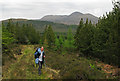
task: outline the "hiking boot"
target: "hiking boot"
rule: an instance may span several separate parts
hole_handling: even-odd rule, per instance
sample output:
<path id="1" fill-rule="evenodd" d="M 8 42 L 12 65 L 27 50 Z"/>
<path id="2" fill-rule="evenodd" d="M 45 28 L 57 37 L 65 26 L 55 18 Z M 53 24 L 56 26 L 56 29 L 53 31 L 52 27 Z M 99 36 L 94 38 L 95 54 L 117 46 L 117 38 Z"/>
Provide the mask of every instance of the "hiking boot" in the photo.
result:
<path id="1" fill-rule="evenodd" d="M 39 76 L 41 75 L 41 71 L 38 72 Z"/>
<path id="2" fill-rule="evenodd" d="M 42 69 L 38 68 L 38 74 L 41 75 L 41 70 Z"/>

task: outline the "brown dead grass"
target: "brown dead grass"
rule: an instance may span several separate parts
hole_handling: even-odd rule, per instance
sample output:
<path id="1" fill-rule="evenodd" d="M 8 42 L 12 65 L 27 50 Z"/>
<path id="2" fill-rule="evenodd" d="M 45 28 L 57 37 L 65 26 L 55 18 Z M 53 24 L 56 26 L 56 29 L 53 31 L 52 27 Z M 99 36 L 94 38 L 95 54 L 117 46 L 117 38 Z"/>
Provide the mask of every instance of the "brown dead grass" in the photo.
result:
<path id="1" fill-rule="evenodd" d="M 96 64 L 99 68 L 100 66 L 104 72 L 108 74 L 107 78 L 108 77 L 112 77 L 110 76 L 116 77 L 120 77 L 119 74 L 120 76 L 120 68 L 116 67 L 118 66 L 113 66 L 108 64 L 102 63 L 104 62 L 98 62 L 100 63 L 96 62 Z"/>

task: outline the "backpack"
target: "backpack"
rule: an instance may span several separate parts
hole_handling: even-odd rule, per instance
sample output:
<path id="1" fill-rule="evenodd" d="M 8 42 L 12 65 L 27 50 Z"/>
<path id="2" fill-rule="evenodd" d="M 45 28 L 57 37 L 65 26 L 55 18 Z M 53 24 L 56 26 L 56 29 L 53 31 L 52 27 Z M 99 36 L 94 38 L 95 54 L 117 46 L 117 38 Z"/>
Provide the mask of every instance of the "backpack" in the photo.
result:
<path id="1" fill-rule="evenodd" d="M 36 64 L 38 64 L 39 60 L 39 58 L 36 58 L 35 61 Z"/>
<path id="2" fill-rule="evenodd" d="M 39 49 L 41 48 L 37 48 L 34 54 L 34 57 L 35 59 L 40 57 L 37 55 L 39 54 L 38 49 Z"/>

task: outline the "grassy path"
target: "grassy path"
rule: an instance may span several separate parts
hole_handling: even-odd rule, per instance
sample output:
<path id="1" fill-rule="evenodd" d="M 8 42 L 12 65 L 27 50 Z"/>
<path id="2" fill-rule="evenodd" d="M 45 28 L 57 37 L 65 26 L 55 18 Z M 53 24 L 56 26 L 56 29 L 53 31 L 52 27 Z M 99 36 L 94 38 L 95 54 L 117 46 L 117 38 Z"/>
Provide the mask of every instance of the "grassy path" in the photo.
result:
<path id="1" fill-rule="evenodd" d="M 26 47 L 28 46 L 22 46 L 22 54 L 17 56 L 16 57 L 18 58 L 15 63 L 11 64 L 10 67 L 5 71 L 7 72 L 4 72 L 3 78 L 6 79 L 11 79 L 9 78 L 16 79 L 51 79 L 53 78 L 53 74 L 58 75 L 58 71 L 52 69 L 47 67 L 45 68 L 43 64 L 43 67 L 41 76 L 38 75 L 38 65 L 36 68 L 35 64 L 34 59 L 35 61 L 34 56 L 34 54 L 33 56 L 35 49 L 34 51 L 34 46 L 32 45 L 30 46 Z"/>
<path id="2" fill-rule="evenodd" d="M 34 57 L 35 47 L 34 45 L 21 45 L 21 55 L 16 55 L 17 60 L 11 61 L 5 64 L 5 66 L 3 66 L 3 79 L 54 79 L 58 78 L 67 79 L 109 79 L 107 78 L 111 79 L 116 78 L 115 71 L 116 67 L 111 66 L 98 61 L 98 62 L 94 60 L 85 58 L 86 57 L 78 57 L 77 54 L 72 53 L 70 54 L 64 54 L 66 55 L 59 54 L 56 52 L 46 50 L 46 62 L 47 66 L 46 68 L 44 64 L 43 66 L 42 73 L 39 77 L 38 72 L 38 66 L 36 66 Z M 93 64 L 95 68 L 91 68 L 90 69 L 89 64 Z"/>

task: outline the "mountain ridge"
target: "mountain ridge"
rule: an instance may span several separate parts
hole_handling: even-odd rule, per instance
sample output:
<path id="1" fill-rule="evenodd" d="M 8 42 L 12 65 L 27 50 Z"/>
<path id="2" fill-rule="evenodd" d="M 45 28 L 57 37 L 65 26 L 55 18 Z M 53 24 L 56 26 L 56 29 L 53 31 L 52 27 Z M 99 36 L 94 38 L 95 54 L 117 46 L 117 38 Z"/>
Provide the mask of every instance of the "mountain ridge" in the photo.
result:
<path id="1" fill-rule="evenodd" d="M 94 24 L 96 24 L 98 21 L 98 17 L 95 16 L 89 13 L 85 14 L 84 14 L 80 12 L 74 12 L 69 15 L 47 15 L 41 18 L 40 21 L 51 21 L 52 22 L 65 24 L 70 25 L 78 25 L 80 21 L 81 18 L 83 18 L 84 23 L 88 17 L 88 21 L 92 20 L 90 21 Z"/>

